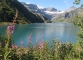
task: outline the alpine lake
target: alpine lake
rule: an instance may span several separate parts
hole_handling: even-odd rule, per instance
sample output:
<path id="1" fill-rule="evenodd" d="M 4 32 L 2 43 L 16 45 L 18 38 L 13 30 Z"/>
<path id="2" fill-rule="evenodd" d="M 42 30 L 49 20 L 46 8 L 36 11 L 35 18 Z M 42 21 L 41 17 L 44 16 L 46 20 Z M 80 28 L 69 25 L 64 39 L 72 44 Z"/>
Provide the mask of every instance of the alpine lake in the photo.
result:
<path id="1" fill-rule="evenodd" d="M 22 24 L 20 25 L 16 24 L 14 32 L 12 35 L 12 38 L 15 44 L 18 44 L 16 45 L 21 46 L 21 39 L 24 43 L 24 47 L 27 47 L 28 45 L 28 39 L 29 41 L 28 37 L 29 37 L 31 33 L 32 37 L 32 43 L 35 44 L 36 44 L 36 40 L 40 41 L 41 43 L 42 39 L 45 41 L 51 42 L 49 41 L 54 40 L 56 40 L 58 37 L 59 41 L 66 42 L 71 42 L 75 43 L 77 41 L 78 27 L 76 26 L 72 23 L 34 23 L 32 24 Z M 0 32 L 4 37 L 6 33 L 7 26 L 0 26 Z"/>

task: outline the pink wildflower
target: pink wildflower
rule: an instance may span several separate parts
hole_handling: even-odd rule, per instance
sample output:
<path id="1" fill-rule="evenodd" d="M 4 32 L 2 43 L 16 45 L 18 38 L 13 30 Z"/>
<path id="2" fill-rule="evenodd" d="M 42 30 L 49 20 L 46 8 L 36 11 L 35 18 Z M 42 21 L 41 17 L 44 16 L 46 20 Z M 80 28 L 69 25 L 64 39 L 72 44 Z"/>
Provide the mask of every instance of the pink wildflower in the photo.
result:
<path id="1" fill-rule="evenodd" d="M 23 53 L 19 51 L 18 50 L 17 55 L 21 56 L 22 54 Z"/>
<path id="2" fill-rule="evenodd" d="M 28 38 L 29 41 L 32 42 L 32 36 L 31 34 Z"/>
<path id="3" fill-rule="evenodd" d="M 2 43 L 0 41 L 0 47 Z"/>
<path id="4" fill-rule="evenodd" d="M 7 31 L 8 29 L 12 34 L 14 31 L 15 25 L 11 26 L 11 25 L 7 27 Z"/>
<path id="5" fill-rule="evenodd" d="M 36 42 L 38 42 L 38 36 L 36 39 Z"/>
<path id="6" fill-rule="evenodd" d="M 77 49 L 80 54 L 81 51 L 81 47 L 78 47 Z"/>
<path id="7" fill-rule="evenodd" d="M 23 47 L 24 43 L 21 38 L 21 44 Z"/>
<path id="8" fill-rule="evenodd" d="M 18 15 L 18 11 L 16 9 L 16 13 L 13 21 L 12 24 L 10 24 L 7 28 L 7 34 L 9 38 L 13 32 L 14 34 L 15 22 L 16 24 L 16 19 Z"/>
<path id="9" fill-rule="evenodd" d="M 39 44 L 38 45 L 39 51 L 42 51 L 43 49 L 43 42 Z"/>
<path id="10" fill-rule="evenodd" d="M 44 39 L 44 35 L 42 33 L 42 39 Z"/>
<path id="11" fill-rule="evenodd" d="M 11 47 L 14 48 L 14 44 L 12 44 Z"/>
<path id="12" fill-rule="evenodd" d="M 7 27 L 7 35 L 10 36 L 11 36 L 11 35 L 14 31 L 15 25 L 11 25 Z"/>
<path id="13" fill-rule="evenodd" d="M 17 45 L 13 44 L 10 46 L 14 49 L 18 48 Z"/>

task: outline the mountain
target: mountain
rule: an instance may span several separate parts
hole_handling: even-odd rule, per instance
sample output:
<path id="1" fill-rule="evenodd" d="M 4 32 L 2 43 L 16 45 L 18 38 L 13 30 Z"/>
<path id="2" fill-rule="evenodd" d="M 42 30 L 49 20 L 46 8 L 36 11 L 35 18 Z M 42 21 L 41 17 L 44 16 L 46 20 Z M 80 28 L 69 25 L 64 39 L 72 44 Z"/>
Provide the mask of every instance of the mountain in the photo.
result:
<path id="1" fill-rule="evenodd" d="M 52 21 L 51 22 L 73 22 L 74 20 L 76 20 L 76 16 L 81 15 L 82 17 L 83 13 L 82 12 L 83 12 L 83 8 L 82 7 L 76 8 L 75 6 L 72 6 L 69 9 L 66 9 L 67 10 L 62 11 L 55 8 L 54 7 L 47 7 L 47 8 L 43 8 L 43 7 L 41 7 L 41 6 L 39 7 L 38 5 L 35 4 L 26 4 L 27 3 L 21 2 L 21 4 L 23 4 L 28 9 L 31 10 L 33 13 L 38 13 L 41 14 L 47 18 Z M 41 7 L 41 8 L 40 7 Z"/>
<path id="2" fill-rule="evenodd" d="M 22 4 L 28 9 L 32 11 L 33 11 L 34 14 L 35 12 L 38 13 L 42 14 L 44 16 L 50 20 L 52 19 L 53 15 L 58 13 L 62 13 L 63 12 L 52 7 L 44 8 L 39 8 L 38 5 L 34 4 L 27 4 L 23 2 L 20 3 Z"/>
<path id="3" fill-rule="evenodd" d="M 65 10 L 65 12 L 69 12 L 75 10 L 77 8 L 74 6 L 70 7 L 69 9 Z"/>
<path id="4" fill-rule="evenodd" d="M 64 13 L 59 15 L 56 17 L 52 18 L 52 20 L 50 21 L 55 22 L 71 22 L 75 20 L 76 22 L 76 16 L 81 15 L 82 16 L 83 15 L 82 11 L 83 13 L 83 8 L 79 7 L 80 8 L 74 8 L 76 9 L 69 11 L 70 10 L 65 10 L 68 11 Z"/>
<path id="5" fill-rule="evenodd" d="M 56 12 L 58 10 L 52 7 L 48 7 L 48 8 L 41 9 L 44 11 L 51 11 Z"/>
<path id="6" fill-rule="evenodd" d="M 16 8 L 18 10 L 18 14 L 17 23 L 44 23 L 44 21 L 49 20 L 47 18 L 42 15 L 38 13 L 34 13 L 29 9 L 25 8 L 24 5 L 22 5 L 19 1 L 15 0 L 0 0 L 0 22 L 5 22 L 3 21 L 7 22 L 11 22 L 12 21 L 15 14 Z M 32 6 L 34 9 L 38 7 L 35 6 L 35 8 Z"/>
<path id="7" fill-rule="evenodd" d="M 23 2 L 20 3 L 23 4 L 26 8 L 31 10 L 31 12 L 32 10 L 34 14 L 34 12 L 39 13 L 48 18 L 48 19 L 53 21 L 58 19 L 59 21 L 61 19 L 74 17 L 74 16 L 78 13 L 73 11 L 76 9 L 78 9 L 74 6 L 73 6 L 68 9 L 64 11 L 59 10 L 54 8 L 54 7 L 43 8 L 39 8 L 38 5 L 34 4 L 27 4 Z"/>

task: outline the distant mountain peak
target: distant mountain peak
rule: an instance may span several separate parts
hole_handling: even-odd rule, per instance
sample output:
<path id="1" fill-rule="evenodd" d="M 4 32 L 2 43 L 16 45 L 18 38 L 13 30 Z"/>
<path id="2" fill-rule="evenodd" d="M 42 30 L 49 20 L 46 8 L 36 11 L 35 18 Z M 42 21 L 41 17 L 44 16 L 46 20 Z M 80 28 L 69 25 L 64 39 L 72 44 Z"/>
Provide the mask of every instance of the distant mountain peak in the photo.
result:
<path id="1" fill-rule="evenodd" d="M 72 6 L 69 8 L 76 9 L 76 7 L 74 6 Z"/>
<path id="2" fill-rule="evenodd" d="M 49 7 L 45 9 L 48 11 L 56 11 L 58 10 L 53 7 Z"/>
<path id="3" fill-rule="evenodd" d="M 77 8 L 75 6 L 71 6 L 69 9 L 65 10 L 65 12 L 69 12 L 75 10 Z"/>
<path id="4" fill-rule="evenodd" d="M 75 13 L 71 13 L 71 11 L 75 11 L 73 10 L 78 9 L 74 6 L 72 6 L 66 10 L 62 11 L 57 9 L 53 7 L 49 7 L 45 8 L 41 6 L 35 4 L 31 5 L 32 4 L 26 4 L 27 7 L 29 7 L 29 9 L 33 11 L 34 14 L 34 12 L 39 13 L 43 15 L 49 19 L 49 20 L 53 20 L 52 19 L 60 17 L 61 18 L 69 18 L 75 15 Z"/>

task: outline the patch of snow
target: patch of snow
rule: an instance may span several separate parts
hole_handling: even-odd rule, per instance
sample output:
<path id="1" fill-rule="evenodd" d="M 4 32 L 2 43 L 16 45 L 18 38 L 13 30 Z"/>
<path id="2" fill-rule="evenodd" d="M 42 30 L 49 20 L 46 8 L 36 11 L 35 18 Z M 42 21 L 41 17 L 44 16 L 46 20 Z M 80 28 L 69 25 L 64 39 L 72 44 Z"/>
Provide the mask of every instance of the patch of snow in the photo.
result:
<path id="1" fill-rule="evenodd" d="M 30 4 L 28 1 L 26 4 Z"/>
<path id="2" fill-rule="evenodd" d="M 39 5 L 36 6 L 40 9 L 44 9 L 45 8 Z"/>
<path id="3" fill-rule="evenodd" d="M 35 11 L 37 11 L 36 9 Z"/>
<path id="4" fill-rule="evenodd" d="M 53 14 L 57 14 L 64 13 L 64 11 L 58 12 L 56 12 L 44 11 L 46 13 Z"/>

